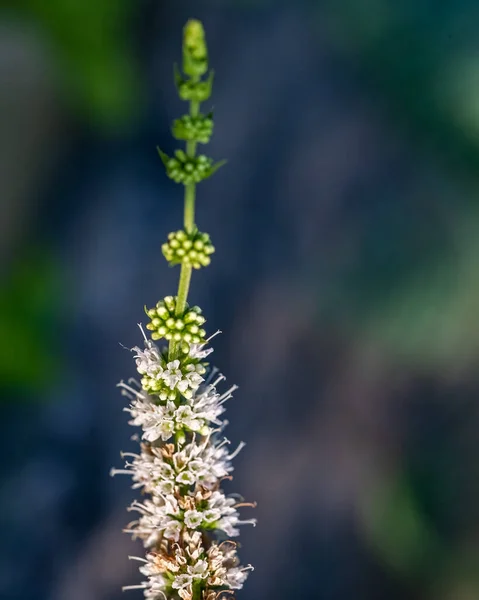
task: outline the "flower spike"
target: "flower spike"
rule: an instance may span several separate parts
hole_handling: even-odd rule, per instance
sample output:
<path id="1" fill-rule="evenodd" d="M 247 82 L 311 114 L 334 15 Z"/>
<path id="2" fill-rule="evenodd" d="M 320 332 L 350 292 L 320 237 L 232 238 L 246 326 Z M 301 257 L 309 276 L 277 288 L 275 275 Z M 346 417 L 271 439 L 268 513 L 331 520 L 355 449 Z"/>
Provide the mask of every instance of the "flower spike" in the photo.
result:
<path id="1" fill-rule="evenodd" d="M 150 321 L 145 325 L 151 340 L 140 324 L 143 345 L 132 348 L 139 380 L 131 379 L 118 385 L 129 404 L 124 410 L 130 415 L 130 425 L 140 428 L 140 435 L 131 438 L 140 442 L 139 451 L 122 454 L 123 468 L 111 470 L 111 475 L 129 475 L 132 480 L 132 488 L 142 491 L 141 501 L 134 500 L 128 509 L 134 516 L 124 530 L 142 541 L 145 548 L 145 557 L 128 557 L 138 562 L 143 583 L 124 586 L 123 590 L 142 589 L 146 600 L 207 600 L 232 599 L 254 567 L 240 565 L 237 553 L 237 544 L 230 539 L 239 536 L 241 525 L 257 525 L 254 518 L 242 518 L 239 511 L 254 509 L 255 503 L 245 502 L 237 495 L 226 495 L 221 487 L 222 481 L 232 478 L 232 461 L 245 445 L 242 441 L 232 452 L 223 433 L 227 421 L 223 419 L 225 404 L 231 398 L 236 386 L 221 391 L 225 378 L 205 361 L 213 350 L 209 344 L 218 332 L 208 337 L 204 328 L 206 320 L 198 306 L 190 306 L 187 301 L 192 271 L 208 265 L 215 250 L 207 233 L 200 232 L 195 223 L 196 185 L 216 172 L 226 161 L 213 162 L 209 157 L 196 154 L 197 145 L 208 143 L 213 131 L 213 115 L 199 113 L 200 103 L 210 97 L 213 80 L 213 71 L 202 81 L 208 70 L 208 53 L 202 24 L 194 19 L 185 24 L 183 43 L 183 76 L 175 64 L 175 82 L 180 98 L 190 102 L 190 113 L 174 121 L 172 131 L 174 137 L 187 143 L 185 149 L 178 149 L 172 158 L 158 148 L 158 152 L 169 177 L 184 186 L 185 195 L 183 228 L 169 234 L 161 250 L 170 266 L 181 265 L 177 296 L 167 296 L 152 308 L 144 308 Z M 164 340 L 162 347 L 154 342 Z"/>

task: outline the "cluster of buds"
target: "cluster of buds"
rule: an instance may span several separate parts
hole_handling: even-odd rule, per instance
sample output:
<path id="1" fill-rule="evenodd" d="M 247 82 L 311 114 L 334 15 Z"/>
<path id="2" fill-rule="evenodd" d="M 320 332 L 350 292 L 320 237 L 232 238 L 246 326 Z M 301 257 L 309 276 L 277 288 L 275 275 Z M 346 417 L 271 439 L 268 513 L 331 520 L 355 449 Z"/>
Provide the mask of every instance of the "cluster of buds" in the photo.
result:
<path id="1" fill-rule="evenodd" d="M 177 150 L 173 158 L 158 150 L 168 175 L 174 181 L 185 185 L 185 210 L 184 229 L 170 233 L 161 250 L 170 265 L 182 264 L 177 297 L 168 296 L 146 311 L 151 339 L 142 330 L 145 346 L 132 348 L 139 378 L 119 383 L 123 395 L 129 399 L 130 424 L 141 429 L 140 450 L 136 453 L 123 453 L 126 463 L 122 469 L 112 469 L 111 475 L 124 474 L 131 476 L 134 488 L 142 491 L 141 501 L 134 500 L 128 510 L 138 515 L 124 530 L 142 541 L 146 551 L 145 557 L 130 557 L 142 563 L 139 569 L 145 580 L 141 583 L 123 589 L 142 589 L 146 600 L 207 600 L 232 599 L 236 590 L 241 589 L 252 567 L 239 565 L 236 544 L 229 539 L 239 535 L 239 525 L 256 524 L 255 519 L 241 520 L 239 508 L 253 505 L 242 501 L 238 495 L 226 495 L 221 488 L 222 479 L 231 479 L 232 460 L 243 447 L 243 442 L 232 453 L 228 449 L 229 441 L 221 435 L 227 422 L 222 419 L 226 401 L 231 398 L 236 385 L 221 393 L 217 387 L 226 379 L 205 361 L 212 351 L 204 327 L 205 319 L 199 306 L 190 307 L 186 301 L 192 270 L 209 265 L 214 249 L 208 234 L 199 232 L 194 221 L 195 185 L 213 174 L 225 161 L 215 163 L 204 155 L 195 156 L 197 143 L 207 143 L 212 133 L 212 114 L 205 116 L 199 112 L 199 103 L 209 98 L 213 79 L 212 71 L 203 82 L 201 77 L 208 71 L 208 56 L 202 25 L 197 21 L 189 21 L 184 29 L 183 64 L 184 79 L 176 67 L 175 78 L 180 98 L 190 101 L 190 115 L 174 121 L 173 136 L 186 142 L 186 151 Z M 152 340 L 163 340 L 169 343 L 160 349 Z"/>
<path id="2" fill-rule="evenodd" d="M 181 183 L 185 185 L 198 183 L 208 178 L 216 172 L 227 161 L 219 161 L 214 164 L 212 159 L 204 155 L 193 156 L 189 156 L 181 149 L 175 151 L 175 157 L 170 157 L 158 148 L 158 152 L 165 167 L 167 176 L 177 183 Z"/>
<path id="3" fill-rule="evenodd" d="M 183 101 L 203 102 L 209 99 L 211 95 L 214 75 L 212 71 L 208 78 L 203 81 L 194 79 L 184 80 L 180 75 L 178 70 L 175 70 L 175 81 L 179 96 Z"/>
<path id="4" fill-rule="evenodd" d="M 208 143 L 211 137 L 213 130 L 213 124 L 212 113 L 205 115 L 200 114 L 196 116 L 186 115 L 174 121 L 172 128 L 172 133 L 175 138 L 181 140 L 198 142 L 204 144 Z"/>
<path id="5" fill-rule="evenodd" d="M 152 340 L 159 340 L 163 338 L 169 341 L 180 342 L 186 342 L 186 344 L 198 344 L 205 341 L 206 331 L 200 327 L 207 321 L 202 314 L 200 307 L 196 306 L 190 307 L 187 303 L 184 311 L 180 315 L 176 314 L 177 297 L 168 296 L 157 303 L 156 307 L 146 310 L 146 313 L 151 320 L 147 325 L 147 329 L 153 331 L 152 336 Z"/>
<path id="6" fill-rule="evenodd" d="M 209 234 L 200 232 L 195 229 L 191 234 L 184 230 L 179 230 L 168 235 L 168 241 L 162 245 L 162 252 L 168 262 L 171 266 L 182 263 L 190 264 L 193 268 L 198 269 L 209 265 L 211 261 L 210 255 L 214 253 L 215 249 L 211 243 Z"/>

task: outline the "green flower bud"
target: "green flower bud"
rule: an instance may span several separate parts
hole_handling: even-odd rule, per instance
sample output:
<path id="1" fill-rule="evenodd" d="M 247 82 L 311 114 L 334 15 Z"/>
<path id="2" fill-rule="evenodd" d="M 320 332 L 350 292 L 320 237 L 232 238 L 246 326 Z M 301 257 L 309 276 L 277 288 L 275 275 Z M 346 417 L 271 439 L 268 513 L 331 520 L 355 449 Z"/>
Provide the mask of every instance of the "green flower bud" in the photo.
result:
<path id="1" fill-rule="evenodd" d="M 208 55 L 204 30 L 201 22 L 193 19 L 187 22 L 183 31 L 183 69 L 184 73 L 192 77 L 199 77 L 208 71 Z"/>
<path id="2" fill-rule="evenodd" d="M 186 263 L 196 269 L 206 266 L 211 262 L 210 256 L 215 250 L 207 233 L 201 233 L 197 229 L 190 233 L 184 230 L 173 232 L 168 235 L 168 240 L 162 246 L 162 252 L 170 266 Z M 201 325 L 197 320 L 201 317 L 192 312 L 192 319 Z"/>

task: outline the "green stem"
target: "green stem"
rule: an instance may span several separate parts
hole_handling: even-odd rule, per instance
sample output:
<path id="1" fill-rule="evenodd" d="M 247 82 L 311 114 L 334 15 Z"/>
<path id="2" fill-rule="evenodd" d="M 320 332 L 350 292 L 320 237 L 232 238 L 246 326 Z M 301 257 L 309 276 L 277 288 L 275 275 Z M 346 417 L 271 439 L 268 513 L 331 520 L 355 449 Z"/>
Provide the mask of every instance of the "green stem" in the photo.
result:
<path id="1" fill-rule="evenodd" d="M 192 269 L 191 265 L 182 264 L 181 269 L 180 276 L 177 299 L 176 304 L 176 310 L 175 312 L 176 316 L 180 316 L 185 310 L 188 293 L 191 279 Z"/>
<path id="2" fill-rule="evenodd" d="M 201 585 L 195 584 L 193 584 L 192 589 L 193 594 L 192 596 L 192 600 L 201 600 L 202 590 Z"/>
<path id="3" fill-rule="evenodd" d="M 194 229 L 195 215 L 195 207 L 196 187 L 196 183 L 192 183 L 185 186 L 185 194 L 184 217 L 184 225 L 185 229 L 188 233 L 192 233 Z"/>
<path id="4" fill-rule="evenodd" d="M 179 316 L 184 312 L 186 305 L 192 273 L 192 266 L 182 263 L 177 295 L 175 315 Z M 193 232 L 195 227 L 195 212 L 196 184 L 192 183 L 185 186 L 184 205 L 184 224 L 185 230 L 189 233 Z M 189 157 L 194 157 L 196 153 L 196 141 L 188 141 L 186 144 L 186 152 Z M 169 360 L 175 360 L 177 353 L 177 344 L 172 340 L 169 345 Z M 190 116 L 197 116 L 199 112 L 200 103 L 195 101 L 190 101 Z"/>

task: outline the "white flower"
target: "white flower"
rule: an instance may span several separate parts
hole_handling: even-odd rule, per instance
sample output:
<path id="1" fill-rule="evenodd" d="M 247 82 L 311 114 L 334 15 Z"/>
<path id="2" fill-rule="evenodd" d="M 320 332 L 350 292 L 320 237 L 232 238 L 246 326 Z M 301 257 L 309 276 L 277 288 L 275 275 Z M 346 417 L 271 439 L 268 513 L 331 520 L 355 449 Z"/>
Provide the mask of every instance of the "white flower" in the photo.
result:
<path id="1" fill-rule="evenodd" d="M 226 580 L 229 586 L 233 589 L 241 589 L 248 575 L 247 570 L 238 567 L 229 569 L 226 575 Z"/>
<path id="2" fill-rule="evenodd" d="M 167 524 L 163 532 L 164 537 L 171 540 L 178 541 L 182 526 L 181 522 L 174 520 L 170 520 Z"/>
<path id="3" fill-rule="evenodd" d="M 199 560 L 195 565 L 187 567 L 188 573 L 195 579 L 200 578 L 202 579 L 208 576 L 208 564 L 206 560 Z"/>
<path id="4" fill-rule="evenodd" d="M 178 541 L 180 533 L 182 529 L 182 523 L 178 520 L 180 512 L 176 498 L 172 496 L 168 496 L 163 499 L 159 499 L 155 502 L 151 500 L 146 500 L 142 503 L 134 501 L 128 510 L 140 513 L 140 518 L 136 521 L 132 522 L 126 531 L 131 532 L 134 536 L 143 539 L 146 547 L 154 546 L 162 536 L 168 539 Z"/>
<path id="5" fill-rule="evenodd" d="M 204 512 L 203 515 L 205 522 L 209 524 L 215 522 L 219 520 L 221 516 L 221 512 L 219 509 L 215 508 L 216 509 L 210 509 Z"/>
<path id="6" fill-rule="evenodd" d="M 192 529 L 198 528 L 201 524 L 203 520 L 203 513 L 196 510 L 186 510 L 184 516 L 184 521 L 187 526 Z"/>
<path id="7" fill-rule="evenodd" d="M 201 360 L 205 358 L 214 351 L 212 348 L 204 349 L 206 342 L 198 344 L 190 344 L 189 357 L 193 359 L 199 359 Z"/>
<path id="8" fill-rule="evenodd" d="M 166 495 L 170 495 L 174 494 L 175 489 L 175 485 L 173 481 L 169 480 L 162 480 L 156 485 L 156 489 L 164 496 Z"/>
<path id="9" fill-rule="evenodd" d="M 176 410 L 175 417 L 176 421 L 178 425 L 183 425 L 192 431 L 200 431 L 200 430 L 204 424 L 204 420 L 202 419 L 195 418 L 195 415 L 191 407 L 187 405 L 182 405 Z"/>
<path id="10" fill-rule="evenodd" d="M 161 363 L 161 356 L 158 347 L 151 342 L 147 342 L 147 346 L 145 350 L 141 350 L 138 346 L 131 349 L 136 352 L 135 359 L 138 373 L 156 379 L 161 377 L 163 370 Z"/>
<path id="11" fill-rule="evenodd" d="M 176 589 L 180 589 L 185 587 L 191 584 L 192 580 L 192 578 L 190 574 L 182 574 L 175 577 L 175 578 L 172 584 L 172 588 Z"/>
<path id="12" fill-rule="evenodd" d="M 176 478 L 176 482 L 181 485 L 192 485 L 195 483 L 196 479 L 193 473 L 192 473 L 188 471 L 182 471 Z"/>
<path id="13" fill-rule="evenodd" d="M 182 379 L 182 373 L 180 369 L 180 360 L 174 360 L 176 361 L 168 362 L 166 370 L 162 372 L 162 377 L 166 384 L 170 389 L 174 389 L 177 385 Z"/>

